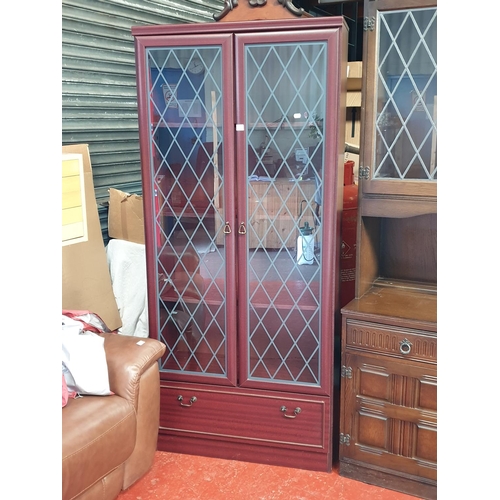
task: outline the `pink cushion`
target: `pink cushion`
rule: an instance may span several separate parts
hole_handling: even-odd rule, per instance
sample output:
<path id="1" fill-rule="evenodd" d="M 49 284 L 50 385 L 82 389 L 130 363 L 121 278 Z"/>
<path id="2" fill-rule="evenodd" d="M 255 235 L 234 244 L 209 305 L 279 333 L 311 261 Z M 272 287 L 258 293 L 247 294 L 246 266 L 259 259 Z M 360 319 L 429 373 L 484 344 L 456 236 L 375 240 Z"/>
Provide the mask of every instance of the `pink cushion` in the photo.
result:
<path id="1" fill-rule="evenodd" d="M 65 378 L 63 373 L 62 376 L 62 407 L 66 407 L 69 398 L 75 398 L 77 392 L 69 391 Z"/>

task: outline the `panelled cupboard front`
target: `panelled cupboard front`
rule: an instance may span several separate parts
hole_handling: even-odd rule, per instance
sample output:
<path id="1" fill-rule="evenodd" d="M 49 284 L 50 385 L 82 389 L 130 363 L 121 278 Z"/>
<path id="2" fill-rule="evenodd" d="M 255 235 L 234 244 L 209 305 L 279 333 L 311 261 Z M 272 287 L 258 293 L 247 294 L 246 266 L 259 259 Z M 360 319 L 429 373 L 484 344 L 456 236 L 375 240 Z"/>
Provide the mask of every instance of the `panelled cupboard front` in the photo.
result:
<path id="1" fill-rule="evenodd" d="M 437 8 L 435 0 L 364 0 L 365 27 L 363 47 L 363 95 L 358 217 L 356 297 L 343 308 L 339 468 L 340 475 L 404 492 L 419 498 L 433 499 L 437 497 L 437 140 Z"/>
<path id="2" fill-rule="evenodd" d="M 139 116 L 145 221 L 150 335 L 164 342 L 168 348 L 161 362 L 161 400 L 159 449 L 327 471 L 332 469 L 333 387 L 333 350 L 338 299 L 343 142 L 342 118 L 345 114 L 346 28 L 342 18 L 332 17 L 135 27 Z"/>

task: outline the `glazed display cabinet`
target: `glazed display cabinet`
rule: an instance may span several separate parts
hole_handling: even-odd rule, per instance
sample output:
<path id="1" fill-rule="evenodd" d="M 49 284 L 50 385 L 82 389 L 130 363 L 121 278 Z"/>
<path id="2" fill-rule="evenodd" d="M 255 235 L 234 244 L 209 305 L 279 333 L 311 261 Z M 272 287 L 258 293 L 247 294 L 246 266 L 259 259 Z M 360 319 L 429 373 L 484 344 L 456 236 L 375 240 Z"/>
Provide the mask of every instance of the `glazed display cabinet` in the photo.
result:
<path id="1" fill-rule="evenodd" d="M 437 10 L 435 2 L 400 0 L 366 0 L 364 6 L 364 67 L 357 248 L 356 297 L 342 309 L 341 404 L 339 458 L 341 475 L 408 493 L 419 498 L 436 498 L 437 474 L 437 121 Z"/>
<path id="2" fill-rule="evenodd" d="M 150 334 L 168 347 L 160 362 L 161 404 L 158 449 L 327 471 L 332 469 L 333 387 L 333 351 L 338 309 L 343 141 L 342 118 L 345 114 L 346 28 L 342 18 L 307 18 L 296 15 L 277 2 L 265 7 L 286 13 L 285 18 L 222 22 L 133 27 L 136 49 L 139 119 L 145 222 Z"/>

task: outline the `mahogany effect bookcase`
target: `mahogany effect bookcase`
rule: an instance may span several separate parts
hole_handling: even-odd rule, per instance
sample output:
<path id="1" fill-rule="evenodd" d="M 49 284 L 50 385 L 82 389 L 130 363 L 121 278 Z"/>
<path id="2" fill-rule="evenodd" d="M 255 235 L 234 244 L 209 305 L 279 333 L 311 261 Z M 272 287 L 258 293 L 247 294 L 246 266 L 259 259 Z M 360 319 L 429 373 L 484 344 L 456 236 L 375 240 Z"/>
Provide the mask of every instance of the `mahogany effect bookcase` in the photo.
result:
<path id="1" fill-rule="evenodd" d="M 144 202 L 150 336 L 161 340 L 168 348 L 160 361 L 161 403 L 158 448 L 164 450 L 326 471 L 332 470 L 332 444 L 334 407 L 334 336 L 339 337 L 339 298 L 340 220 L 342 204 L 345 100 L 347 68 L 347 28 L 341 17 L 311 18 L 288 2 L 274 0 L 266 2 L 227 2 L 224 12 L 215 22 L 135 27 L 131 30 L 135 39 L 140 141 Z M 314 234 L 314 248 L 308 248 L 309 261 L 299 265 L 297 250 L 306 221 Z"/>

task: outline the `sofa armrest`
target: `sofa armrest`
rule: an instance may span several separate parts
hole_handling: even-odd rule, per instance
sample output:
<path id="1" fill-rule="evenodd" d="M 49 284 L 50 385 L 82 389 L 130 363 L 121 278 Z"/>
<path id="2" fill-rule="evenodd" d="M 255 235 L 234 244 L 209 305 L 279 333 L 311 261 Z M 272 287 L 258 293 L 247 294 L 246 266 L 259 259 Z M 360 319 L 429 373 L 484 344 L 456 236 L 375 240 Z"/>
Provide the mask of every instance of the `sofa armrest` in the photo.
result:
<path id="1" fill-rule="evenodd" d="M 104 345 L 108 369 L 110 389 L 115 394 L 124 398 L 131 402 L 137 410 L 138 392 L 139 383 L 141 375 L 150 367 L 162 356 L 166 349 L 165 345 L 157 340 L 150 338 L 143 338 L 112 333 L 106 333 L 101 335 L 105 340 Z"/>

